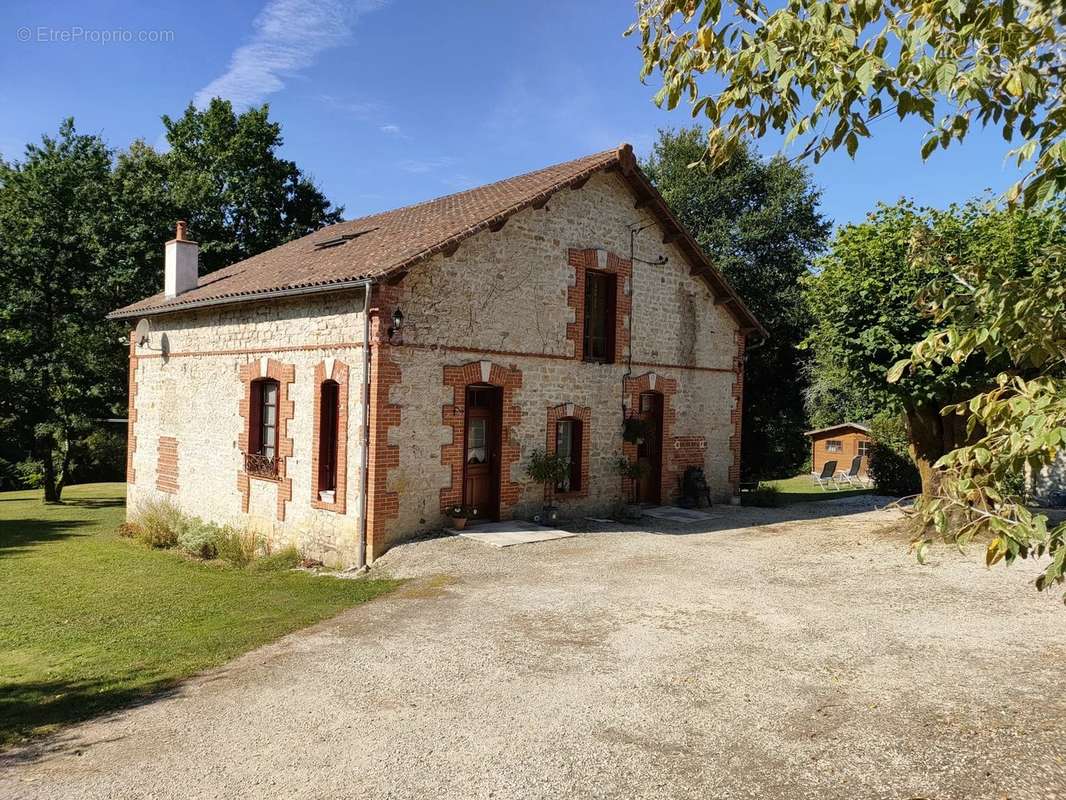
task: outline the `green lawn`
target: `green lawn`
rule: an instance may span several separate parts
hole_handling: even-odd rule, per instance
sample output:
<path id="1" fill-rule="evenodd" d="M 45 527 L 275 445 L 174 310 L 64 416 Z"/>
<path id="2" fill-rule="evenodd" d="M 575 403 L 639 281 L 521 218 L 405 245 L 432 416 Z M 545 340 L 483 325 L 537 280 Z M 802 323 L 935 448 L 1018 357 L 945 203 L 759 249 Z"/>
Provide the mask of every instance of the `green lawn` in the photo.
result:
<path id="1" fill-rule="evenodd" d="M 856 489 L 852 488 L 824 490 L 816 484 L 810 474 L 802 474 L 791 478 L 773 481 L 764 481 L 760 483 L 760 487 L 771 486 L 777 487 L 780 493 L 777 497 L 778 504 L 787 505 L 797 503 L 822 500 L 873 493 L 874 489 Z"/>
<path id="2" fill-rule="evenodd" d="M 44 505 L 37 491 L 0 492 L 0 745 L 9 745 L 25 737 L 134 702 L 185 677 L 390 590 L 397 582 L 384 579 L 345 580 L 291 571 L 257 572 L 193 562 L 173 552 L 153 551 L 114 533 L 124 514 L 125 484 L 93 484 L 66 488 L 62 505 Z"/>

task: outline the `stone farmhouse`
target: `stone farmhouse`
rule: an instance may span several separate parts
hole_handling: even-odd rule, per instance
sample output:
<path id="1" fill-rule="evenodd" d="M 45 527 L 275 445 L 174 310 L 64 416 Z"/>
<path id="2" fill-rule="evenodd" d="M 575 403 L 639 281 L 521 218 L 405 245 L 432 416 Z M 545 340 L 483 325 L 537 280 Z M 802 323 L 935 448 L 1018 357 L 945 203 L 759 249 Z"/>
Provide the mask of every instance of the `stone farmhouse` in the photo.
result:
<path id="1" fill-rule="evenodd" d="M 176 238 L 165 245 L 164 291 L 109 315 L 136 324 L 129 350 L 128 507 L 167 497 L 186 512 L 213 521 L 253 527 L 279 545 L 291 543 L 332 565 L 368 563 L 404 537 L 442 527 L 442 514 L 457 503 L 477 507 L 481 519 L 505 519 L 539 512 L 551 488 L 563 514 L 602 513 L 626 500 L 664 504 L 676 499 L 683 470 L 700 465 L 717 500 L 738 491 L 745 341 L 766 332 L 671 213 L 625 146 L 431 201 L 334 225 L 211 274 L 198 277 L 198 249 L 179 222 Z M 535 448 L 570 457 L 570 477 L 554 488 L 531 483 L 524 468 Z M 646 435 L 636 444 L 623 438 L 624 418 L 637 417 Z M 643 475 L 630 481 L 617 471 L 620 457 L 643 465 Z"/>

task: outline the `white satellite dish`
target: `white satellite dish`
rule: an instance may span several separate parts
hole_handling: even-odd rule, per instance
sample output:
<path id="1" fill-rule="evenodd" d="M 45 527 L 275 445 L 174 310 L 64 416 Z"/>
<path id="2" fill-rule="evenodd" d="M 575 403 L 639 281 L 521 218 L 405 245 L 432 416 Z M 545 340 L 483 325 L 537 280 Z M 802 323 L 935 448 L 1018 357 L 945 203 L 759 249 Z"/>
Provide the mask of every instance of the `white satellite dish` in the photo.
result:
<path id="1" fill-rule="evenodd" d="M 135 339 L 138 345 L 142 346 L 146 346 L 150 345 L 151 329 L 151 324 L 148 318 L 141 318 L 138 322 L 135 329 Z"/>

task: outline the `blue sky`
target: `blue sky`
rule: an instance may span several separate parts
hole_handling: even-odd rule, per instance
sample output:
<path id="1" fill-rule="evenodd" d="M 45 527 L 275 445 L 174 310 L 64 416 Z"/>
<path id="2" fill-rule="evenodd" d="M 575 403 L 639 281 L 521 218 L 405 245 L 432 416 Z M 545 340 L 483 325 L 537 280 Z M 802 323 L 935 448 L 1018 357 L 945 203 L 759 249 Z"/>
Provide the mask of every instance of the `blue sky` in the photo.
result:
<path id="1" fill-rule="evenodd" d="M 309 173 L 349 218 L 445 194 L 628 142 L 645 156 L 659 128 L 691 124 L 688 110 L 662 111 L 651 102 L 656 86 L 639 83 L 640 56 L 634 40 L 621 37 L 632 18 L 634 5 L 626 0 L 453 0 L 264 0 L 160 5 L 112 0 L 42 3 L 8 1 L 0 11 L 0 106 L 0 155 L 18 158 L 26 143 L 56 130 L 62 118 L 74 115 L 79 131 L 101 133 L 113 147 L 123 148 L 135 138 L 161 142 L 160 114 L 179 115 L 187 103 L 218 93 L 240 104 L 268 102 L 285 135 L 284 154 Z M 939 207 L 990 189 L 1002 192 L 1018 174 L 1003 163 L 1004 144 L 996 131 L 976 131 L 964 146 L 938 152 L 924 165 L 918 155 L 920 127 L 887 118 L 878 122 L 854 161 L 841 152 L 811 167 L 815 182 L 823 189 L 823 212 L 838 223 L 859 220 L 878 201 L 908 196 Z M 103 41 L 110 31 L 126 31 L 133 41 Z M 768 139 L 758 144 L 764 153 L 775 152 L 780 142 Z"/>

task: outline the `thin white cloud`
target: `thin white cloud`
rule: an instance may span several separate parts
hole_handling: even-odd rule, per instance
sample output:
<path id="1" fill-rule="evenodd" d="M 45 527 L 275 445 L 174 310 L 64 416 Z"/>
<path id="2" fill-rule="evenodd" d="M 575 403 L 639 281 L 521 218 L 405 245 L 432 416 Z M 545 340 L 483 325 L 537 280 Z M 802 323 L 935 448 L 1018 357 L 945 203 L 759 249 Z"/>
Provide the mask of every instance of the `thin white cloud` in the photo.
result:
<path id="1" fill-rule="evenodd" d="M 400 161 L 397 165 L 400 170 L 413 174 L 424 174 L 448 167 L 455 163 L 455 159 L 451 157 L 442 157 L 438 158 L 416 159 L 407 159 Z"/>
<path id="2" fill-rule="evenodd" d="M 378 115 L 381 111 L 380 105 L 373 101 L 350 100 L 327 94 L 320 94 L 317 99 L 330 108 L 348 114 L 357 118 L 365 120 Z"/>
<path id="3" fill-rule="evenodd" d="M 231 100 L 235 106 L 242 108 L 262 102 L 267 96 L 283 88 L 286 79 L 310 67 L 320 53 L 343 43 L 351 35 L 351 26 L 357 17 L 381 6 L 377 0 L 358 0 L 354 3 L 337 0 L 269 0 L 254 20 L 251 40 L 234 51 L 226 71 L 197 92 L 194 99 L 195 106 L 202 108 L 215 96 Z"/>
<path id="4" fill-rule="evenodd" d="M 402 132 L 399 126 L 390 123 L 382 125 L 379 129 L 382 133 L 394 135 L 398 135 Z"/>

